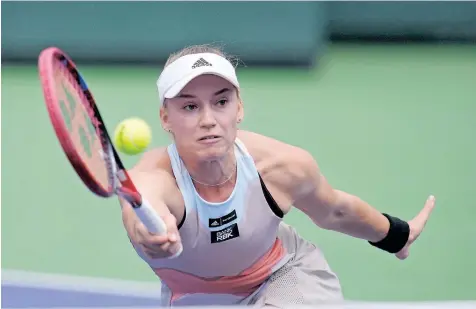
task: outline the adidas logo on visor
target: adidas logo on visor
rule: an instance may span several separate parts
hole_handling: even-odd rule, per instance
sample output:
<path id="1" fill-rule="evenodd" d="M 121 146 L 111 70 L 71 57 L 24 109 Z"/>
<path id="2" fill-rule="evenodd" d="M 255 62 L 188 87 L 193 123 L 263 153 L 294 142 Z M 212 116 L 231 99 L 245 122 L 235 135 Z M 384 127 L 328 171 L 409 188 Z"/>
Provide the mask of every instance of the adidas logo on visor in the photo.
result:
<path id="1" fill-rule="evenodd" d="M 212 64 L 211 64 L 204 59 L 202 58 L 201 58 L 195 62 L 192 67 L 192 69 L 193 69 L 204 66 L 212 66 Z"/>

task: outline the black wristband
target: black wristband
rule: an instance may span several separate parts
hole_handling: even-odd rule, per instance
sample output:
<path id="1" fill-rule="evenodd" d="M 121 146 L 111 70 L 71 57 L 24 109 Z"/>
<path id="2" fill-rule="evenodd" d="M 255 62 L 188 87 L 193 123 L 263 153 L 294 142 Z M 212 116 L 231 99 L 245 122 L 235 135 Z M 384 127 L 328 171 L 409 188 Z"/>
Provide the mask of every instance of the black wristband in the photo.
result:
<path id="1" fill-rule="evenodd" d="M 400 251 L 406 244 L 409 238 L 410 230 L 408 223 L 398 218 L 389 215 L 384 213 L 382 214 L 389 220 L 390 226 L 389 231 L 385 238 L 378 242 L 369 242 L 371 245 L 390 253 L 396 253 Z"/>

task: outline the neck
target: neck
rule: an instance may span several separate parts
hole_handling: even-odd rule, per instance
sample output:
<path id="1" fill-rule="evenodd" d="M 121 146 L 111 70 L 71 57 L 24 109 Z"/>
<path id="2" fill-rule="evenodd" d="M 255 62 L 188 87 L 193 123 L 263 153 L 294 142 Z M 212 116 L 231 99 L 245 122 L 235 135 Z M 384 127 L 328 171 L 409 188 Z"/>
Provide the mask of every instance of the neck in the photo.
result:
<path id="1" fill-rule="evenodd" d="M 224 157 L 208 161 L 190 162 L 189 163 L 184 160 L 184 162 L 193 181 L 198 185 L 213 187 L 217 187 L 228 184 L 233 181 L 237 166 L 236 159 L 233 147 Z"/>

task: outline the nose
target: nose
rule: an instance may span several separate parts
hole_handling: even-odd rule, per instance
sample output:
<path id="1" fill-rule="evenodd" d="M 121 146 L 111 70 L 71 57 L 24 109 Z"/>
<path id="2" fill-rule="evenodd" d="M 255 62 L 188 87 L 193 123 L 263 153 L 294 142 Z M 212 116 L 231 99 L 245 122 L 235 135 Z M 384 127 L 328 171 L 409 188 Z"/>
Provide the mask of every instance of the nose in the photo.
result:
<path id="1" fill-rule="evenodd" d="M 213 112 L 210 107 L 206 106 L 206 107 L 202 109 L 202 111 L 200 119 L 200 127 L 209 129 L 210 128 L 214 128 L 212 127 L 216 126 L 216 121 L 215 116 L 213 113 Z"/>

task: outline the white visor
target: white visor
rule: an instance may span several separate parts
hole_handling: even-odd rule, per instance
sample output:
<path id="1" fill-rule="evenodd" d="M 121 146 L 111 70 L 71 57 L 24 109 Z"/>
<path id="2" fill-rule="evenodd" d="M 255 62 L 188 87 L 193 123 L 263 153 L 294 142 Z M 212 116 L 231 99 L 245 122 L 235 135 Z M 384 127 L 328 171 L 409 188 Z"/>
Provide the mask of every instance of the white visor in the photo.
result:
<path id="1" fill-rule="evenodd" d="M 157 86 L 159 95 L 159 99 L 161 106 L 166 98 L 170 99 L 176 97 L 185 86 L 192 80 L 200 75 L 211 74 L 224 78 L 239 89 L 239 85 L 235 70 L 232 64 L 225 58 L 216 54 L 210 53 L 201 53 L 182 56 L 173 62 L 164 69 L 157 80 Z"/>

